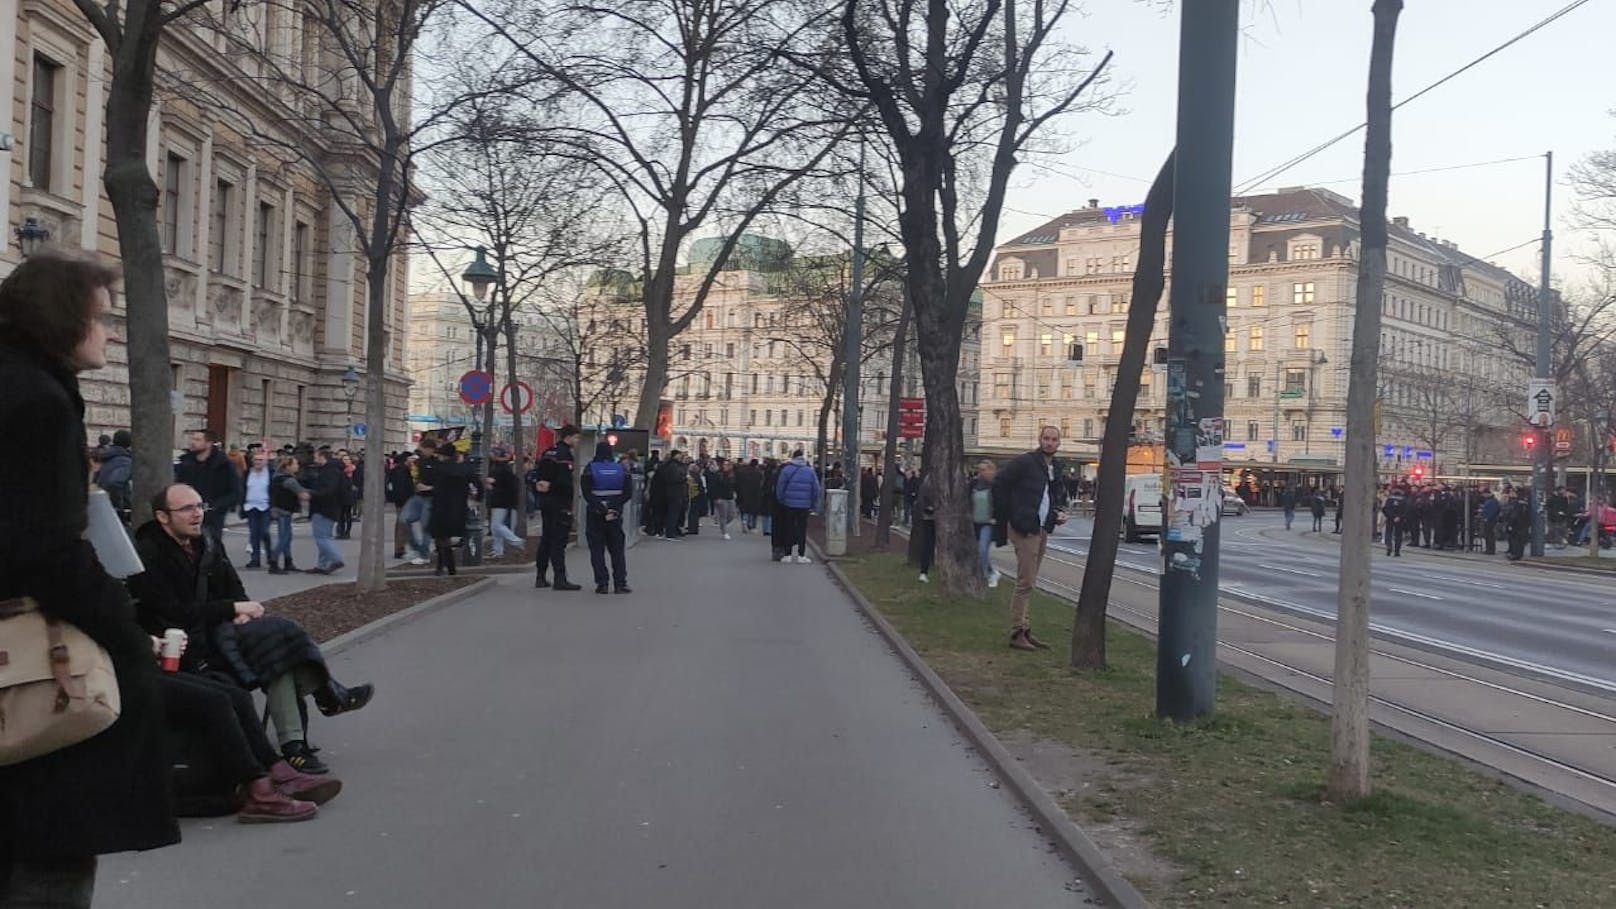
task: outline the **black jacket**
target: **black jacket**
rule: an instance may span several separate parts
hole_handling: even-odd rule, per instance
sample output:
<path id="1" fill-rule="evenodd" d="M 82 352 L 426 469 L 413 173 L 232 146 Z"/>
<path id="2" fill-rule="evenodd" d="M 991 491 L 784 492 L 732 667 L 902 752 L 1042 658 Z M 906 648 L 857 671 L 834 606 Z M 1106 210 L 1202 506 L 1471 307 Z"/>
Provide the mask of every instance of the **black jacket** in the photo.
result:
<path id="1" fill-rule="evenodd" d="M 441 539 L 464 536 L 469 511 L 468 498 L 475 495 L 480 499 L 480 491 L 475 489 L 475 482 L 469 464 L 450 462 L 440 462 L 434 474 L 434 486 L 431 496 L 432 507 L 428 522 L 428 534 L 435 539 Z"/>
<path id="2" fill-rule="evenodd" d="M 512 465 L 507 461 L 491 461 L 490 476 L 493 482 L 488 497 L 489 507 L 496 509 L 514 509 L 518 507 L 519 484 Z"/>
<path id="3" fill-rule="evenodd" d="M 994 483 L 994 515 L 998 524 L 1026 535 L 1052 531 L 1055 526 L 1055 513 L 1065 507 L 1065 485 L 1061 480 L 1059 471 L 1046 461 L 1041 451 L 1033 450 L 1011 460 L 997 473 Z M 1050 501 L 1049 513 L 1043 522 L 1039 522 L 1039 511 L 1046 490 Z"/>
<path id="4" fill-rule="evenodd" d="M 739 511 L 748 514 L 760 514 L 763 510 L 763 473 L 760 467 L 748 464 L 738 467 L 735 472 L 734 481 Z"/>
<path id="5" fill-rule="evenodd" d="M 295 667 L 308 663 L 316 670 L 316 683 L 330 678 L 317 646 L 301 627 L 287 618 L 267 615 L 240 625 L 234 624 L 235 603 L 249 599 L 223 545 L 204 533 L 200 557 L 193 558 L 153 520 L 136 531 L 136 545 L 147 571 L 128 580 L 129 588 L 138 599 L 137 610 L 142 626 L 155 637 L 172 627 L 184 629 L 191 638 L 180 666 L 185 671 L 223 676 L 245 688 L 258 688 Z"/>
<path id="6" fill-rule="evenodd" d="M 709 472 L 707 479 L 707 490 L 709 499 L 714 501 L 733 500 L 736 495 L 734 474 L 727 474 L 720 470 Z"/>
<path id="7" fill-rule="evenodd" d="M 180 840 L 169 801 L 169 763 L 151 641 L 138 624 L 123 585 L 107 575 L 81 535 L 86 523 L 86 475 L 82 400 L 76 377 L 18 348 L 0 345 L 0 431 L 6 438 L 30 440 L 30 466 L 0 473 L 0 599 L 31 595 L 45 614 L 74 624 L 108 651 L 117 675 L 121 699 L 121 716 L 109 729 L 82 743 L 0 769 L 0 856 L 39 861 L 154 848 Z"/>
<path id="8" fill-rule="evenodd" d="M 654 481 L 668 502 L 685 502 L 688 497 L 688 467 L 682 462 L 670 460 L 664 462 L 658 470 Z"/>
<path id="9" fill-rule="evenodd" d="M 239 504 L 241 497 L 240 479 L 234 466 L 222 452 L 214 449 L 206 460 L 198 460 L 195 454 L 188 451 L 183 454 L 175 468 L 175 481 L 193 486 L 212 510 L 229 512 Z"/>
<path id="10" fill-rule="evenodd" d="M 311 515 L 318 514 L 335 521 L 339 519 L 342 511 L 344 495 L 344 487 L 348 485 L 348 479 L 344 474 L 342 465 L 334 459 L 328 459 L 324 465 L 313 467 L 313 482 L 310 491 L 309 510 Z"/>
<path id="11" fill-rule="evenodd" d="M 385 481 L 385 496 L 387 501 L 395 506 L 402 507 L 415 495 L 414 484 L 407 459 L 401 459 L 388 471 Z"/>
<path id="12" fill-rule="evenodd" d="M 270 490 L 270 502 L 272 510 L 277 509 L 290 514 L 297 514 L 303 509 L 299 496 L 304 490 L 297 480 L 296 473 L 277 471 L 271 479 Z"/>
<path id="13" fill-rule="evenodd" d="M 571 512 L 574 502 L 574 489 L 575 457 L 571 447 L 564 442 L 559 441 L 543 453 L 536 469 L 538 481 L 548 481 L 549 490 L 540 494 L 541 509 Z"/>
<path id="14" fill-rule="evenodd" d="M 113 505 L 121 514 L 127 512 L 132 505 L 131 490 L 132 454 L 129 449 L 113 444 L 102 450 L 101 459 L 101 466 L 96 478 L 96 485 L 107 492 Z"/>

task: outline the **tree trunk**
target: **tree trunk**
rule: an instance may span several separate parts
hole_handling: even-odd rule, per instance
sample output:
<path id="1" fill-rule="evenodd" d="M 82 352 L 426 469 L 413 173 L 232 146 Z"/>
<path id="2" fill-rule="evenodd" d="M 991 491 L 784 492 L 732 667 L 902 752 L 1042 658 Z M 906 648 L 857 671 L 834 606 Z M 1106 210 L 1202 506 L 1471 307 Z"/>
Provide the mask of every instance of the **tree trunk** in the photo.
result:
<path id="1" fill-rule="evenodd" d="M 502 323 L 506 338 L 506 362 L 507 384 L 515 390 L 519 378 L 516 349 L 517 327 L 509 316 L 510 305 L 507 299 L 506 304 L 507 314 Z M 519 470 L 522 462 L 524 419 L 517 400 L 518 408 L 513 411 L 512 446 L 513 470 Z M 515 509 L 515 533 L 525 540 L 527 535 L 527 510 L 525 506 L 525 496 L 519 494 Z M 513 390 L 513 400 L 516 394 Z"/>
<path id="2" fill-rule="evenodd" d="M 385 141 L 377 161 L 377 184 L 366 252 L 369 269 L 367 277 L 366 360 L 366 421 L 369 426 L 379 428 L 371 468 L 379 468 L 383 463 L 381 456 L 389 423 L 386 405 L 387 360 L 389 335 L 386 325 L 391 254 L 395 247 L 397 222 L 393 217 L 403 163 L 401 156 L 402 139 L 395 138 Z M 360 559 L 356 581 L 360 593 L 378 592 L 386 589 L 386 558 L 391 541 L 391 530 L 385 518 L 385 469 L 366 469 L 363 499 L 371 504 L 371 519 L 362 521 Z"/>
<path id="3" fill-rule="evenodd" d="M 1329 800 L 1339 804 L 1364 798 L 1370 793 L 1368 708 L 1369 686 L 1370 547 L 1376 482 L 1373 429 L 1373 403 L 1380 338 L 1381 304 L 1386 272 L 1388 232 L 1386 214 L 1391 153 L 1391 78 L 1397 21 L 1403 0 L 1375 0 L 1372 10 L 1374 24 L 1367 97 L 1367 127 L 1364 163 L 1361 239 L 1347 413 L 1343 523 L 1340 563 L 1330 762 L 1326 779 Z"/>
<path id="4" fill-rule="evenodd" d="M 172 462 L 174 419 L 169 397 L 173 386 L 165 278 L 157 216 L 158 190 L 147 165 L 148 122 L 152 103 L 158 26 L 147 18 L 159 15 L 158 3 L 131 5 L 122 42 L 107 41 L 115 56 L 106 107 L 106 167 L 103 178 L 117 226 L 126 309 L 125 334 L 131 400 L 130 427 L 136 432 L 132 463 L 133 521 L 135 527 L 151 518 L 150 497 L 173 480 Z"/>
<path id="5" fill-rule="evenodd" d="M 896 449 L 899 430 L 899 403 L 902 395 L 904 360 L 913 308 L 910 296 L 906 288 L 893 342 L 891 363 L 892 373 L 889 387 L 888 406 L 882 461 L 882 478 L 879 495 L 879 506 L 876 533 L 876 545 L 883 547 L 889 544 L 894 507 L 893 492 L 897 474 Z"/>
<path id="6" fill-rule="evenodd" d="M 1140 383 L 1165 282 L 1165 238 L 1173 206 L 1176 152 L 1169 155 L 1152 184 L 1145 201 L 1137 269 L 1134 276 L 1123 347 L 1101 447 L 1092 538 L 1085 563 L 1072 638 L 1071 666 L 1095 671 L 1106 667 L 1106 615 L 1119 545 L 1127 451 Z"/>

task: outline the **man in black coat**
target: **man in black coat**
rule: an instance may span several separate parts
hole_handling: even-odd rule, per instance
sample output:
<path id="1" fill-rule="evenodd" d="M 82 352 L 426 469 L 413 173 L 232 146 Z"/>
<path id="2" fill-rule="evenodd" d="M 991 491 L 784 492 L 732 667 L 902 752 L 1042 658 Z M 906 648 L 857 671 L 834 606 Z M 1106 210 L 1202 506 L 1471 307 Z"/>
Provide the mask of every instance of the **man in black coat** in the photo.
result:
<path id="1" fill-rule="evenodd" d="M 1014 547 L 1017 561 L 1016 587 L 1011 602 L 1011 648 L 1021 650 L 1047 649 L 1047 645 L 1031 634 L 1028 607 L 1046 549 L 1049 535 L 1057 525 L 1065 524 L 1065 485 L 1056 468 L 1054 458 L 1061 441 L 1059 428 L 1045 425 L 1040 432 L 1038 448 L 1012 459 L 996 475 L 993 488 L 994 513 L 997 524 L 995 538 L 1001 545 L 1006 542 Z"/>
<path id="2" fill-rule="evenodd" d="M 106 573 L 83 534 L 87 521 L 84 407 L 76 374 L 105 367 L 112 312 L 110 292 L 118 272 L 80 254 L 45 250 L 19 263 L 0 285 L 0 434 L 29 441 L 30 464 L 0 475 L 0 600 L 31 597 L 47 617 L 74 624 L 108 652 L 118 679 L 121 715 L 108 729 L 80 743 L 0 769 L 0 904 L 48 895 L 63 905 L 89 905 L 97 855 L 165 846 L 180 841 L 169 798 L 169 765 L 152 639 L 140 628 L 122 585 Z M 64 344 L 58 324 L 79 328 Z"/>
<path id="3" fill-rule="evenodd" d="M 208 507 L 203 526 L 216 537 L 221 536 L 224 523 L 229 513 L 235 510 L 241 499 L 241 479 L 234 466 L 225 455 L 217 450 L 217 435 L 211 430 L 192 430 L 187 435 L 187 450 L 176 465 L 174 479 L 197 490 Z"/>
<path id="4" fill-rule="evenodd" d="M 582 436 L 576 427 L 567 424 L 558 431 L 556 443 L 542 454 L 537 470 L 536 488 L 540 496 L 540 509 L 543 522 L 542 534 L 536 558 L 536 588 L 552 587 L 561 591 L 581 590 L 581 586 L 568 581 L 565 556 L 573 518 L 575 457 L 572 449 Z M 554 583 L 546 578 L 547 566 L 554 571 Z"/>
<path id="5" fill-rule="evenodd" d="M 524 540 L 513 530 L 520 505 L 520 485 L 513 466 L 511 449 L 496 445 L 490 452 L 489 475 L 486 479 L 490 514 L 490 550 L 488 557 L 495 560 L 503 559 L 506 544 L 514 546 L 520 554 L 525 545 Z"/>
<path id="6" fill-rule="evenodd" d="M 311 534 L 317 549 L 317 565 L 305 570 L 309 573 L 329 575 L 345 566 L 334 542 L 335 529 L 343 511 L 344 489 L 348 482 L 342 466 L 333 456 L 330 446 L 322 446 L 314 452 L 309 505 Z"/>
<path id="7" fill-rule="evenodd" d="M 661 522 L 664 538 L 670 540 L 681 539 L 684 534 L 683 526 L 688 506 L 688 468 L 680 451 L 672 451 L 656 474 L 655 483 L 659 486 L 663 508 L 663 518 Z"/>
<path id="8" fill-rule="evenodd" d="M 404 509 L 414 495 L 414 482 L 410 467 L 412 454 L 402 451 L 393 456 L 385 480 L 385 499 L 396 508 L 394 531 L 394 559 L 404 559 L 410 539 L 410 531 L 405 519 Z"/>
<path id="9" fill-rule="evenodd" d="M 758 517 L 763 512 L 763 472 L 755 458 L 749 462 L 738 466 L 735 471 L 735 486 L 737 505 L 741 514 L 741 519 L 743 534 L 757 529 Z"/>
<path id="10" fill-rule="evenodd" d="M 285 760 L 301 773 L 326 773 L 326 767 L 308 750 L 300 699 L 312 694 L 322 714 L 330 716 L 364 707 L 374 693 L 370 684 L 346 688 L 332 678 L 318 647 L 296 623 L 281 617 L 265 617 L 262 604 L 249 599 L 219 540 L 203 532 L 201 495 L 184 484 L 174 484 L 153 497 L 154 518 L 135 531 L 136 547 L 147 570 L 129 579 L 129 591 L 136 596 L 138 621 L 150 633 L 160 636 L 167 627 L 183 629 L 191 639 L 181 662 L 181 670 L 226 678 L 244 688 L 264 690 Z"/>

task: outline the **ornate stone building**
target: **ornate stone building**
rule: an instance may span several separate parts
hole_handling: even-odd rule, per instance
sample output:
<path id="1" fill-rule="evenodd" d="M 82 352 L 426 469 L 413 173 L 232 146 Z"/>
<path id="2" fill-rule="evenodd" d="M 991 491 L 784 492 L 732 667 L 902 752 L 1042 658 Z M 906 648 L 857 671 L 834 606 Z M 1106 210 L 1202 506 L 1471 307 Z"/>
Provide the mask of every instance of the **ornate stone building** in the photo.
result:
<path id="1" fill-rule="evenodd" d="M 269 78 L 267 68 L 216 31 L 184 19 L 169 28 L 159 54 L 159 87 L 147 163 L 160 191 L 159 222 L 168 295 L 175 416 L 171 427 L 134 427 L 138 444 L 178 444 L 185 429 L 211 427 L 229 443 L 344 442 L 364 406 L 367 265 L 353 238 L 352 225 L 310 163 L 271 149 L 295 146 L 313 150 L 323 168 L 361 188 L 369 182 L 363 163 L 331 146 L 331 131 L 311 129 L 291 89 Z M 117 230 L 102 184 L 106 83 L 112 76 L 108 50 L 70 0 L 0 0 L 1 79 L 15 86 L 8 125 L 9 180 L 0 200 L 0 220 L 10 233 L 28 219 L 50 231 L 52 240 L 118 257 Z M 267 53 L 313 74 L 337 69 L 299 18 L 269 4 L 230 11 L 226 26 Z M 129 426 L 128 364 L 122 343 L 114 343 L 109 368 L 84 377 L 89 437 Z M 405 444 L 403 332 L 392 331 L 389 342 L 388 425 L 369 442 L 390 449 Z M 389 271 L 388 329 L 404 320 L 409 266 L 401 253 Z M 362 378 L 353 407 L 340 379 L 351 366 Z M 19 251 L 11 242 L 0 259 L 0 272 L 15 266 Z M 361 194 L 346 201 L 362 213 L 370 203 Z"/>
<path id="2" fill-rule="evenodd" d="M 1324 474 L 1341 464 L 1358 254 L 1358 212 L 1346 198 L 1324 189 L 1296 188 L 1233 200 L 1226 350 L 1226 462 L 1251 468 L 1306 467 Z M 981 446 L 1006 453 L 1026 448 L 1041 423 L 1059 425 L 1069 440 L 1064 449 L 1080 461 L 1096 458 L 1123 341 L 1140 229 L 1138 206 L 1106 207 L 1092 203 L 1001 245 L 984 283 Z M 1536 293 L 1521 279 L 1412 228 L 1404 218 L 1392 222 L 1382 330 L 1380 452 L 1387 470 L 1426 460 L 1428 470 L 1453 470 L 1460 461 L 1501 463 L 1518 435 L 1517 398 L 1525 395 L 1527 370 L 1498 349 L 1502 334 L 1529 331 Z M 1158 366 L 1147 365 L 1132 426 L 1144 438 L 1164 428 L 1165 381 Z M 1152 349 L 1167 344 L 1167 302 L 1164 296 L 1151 341 Z"/>

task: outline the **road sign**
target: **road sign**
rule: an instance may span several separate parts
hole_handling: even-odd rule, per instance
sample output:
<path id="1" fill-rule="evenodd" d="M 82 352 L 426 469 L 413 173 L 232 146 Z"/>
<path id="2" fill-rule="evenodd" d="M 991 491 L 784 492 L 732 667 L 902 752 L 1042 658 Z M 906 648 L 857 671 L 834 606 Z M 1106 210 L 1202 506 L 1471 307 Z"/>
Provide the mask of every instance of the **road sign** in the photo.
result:
<path id="1" fill-rule="evenodd" d="M 921 397 L 901 397 L 899 401 L 899 438 L 923 438 L 926 417 L 925 400 Z"/>
<path id="2" fill-rule="evenodd" d="M 362 422 L 353 423 L 352 430 L 352 435 L 358 439 L 363 439 L 367 436 L 368 428 L 367 424 Z"/>
<path id="3" fill-rule="evenodd" d="M 459 379 L 458 387 L 460 396 L 465 403 L 472 406 L 478 406 L 486 403 L 492 398 L 494 381 L 492 374 L 482 370 L 470 370 Z"/>
<path id="4" fill-rule="evenodd" d="M 1574 430 L 1568 426 L 1562 426 L 1555 429 L 1554 434 L 1554 452 L 1556 456 L 1567 457 L 1571 454 L 1574 441 Z"/>
<path id="5" fill-rule="evenodd" d="M 1529 385 L 1527 413 L 1531 422 L 1540 426 L 1552 425 L 1554 421 L 1555 394 L 1552 381 L 1548 379 L 1531 379 Z"/>
<path id="6" fill-rule="evenodd" d="M 513 384 L 507 384 L 502 390 L 500 396 L 500 403 L 506 413 L 526 413 L 531 409 L 534 403 L 534 393 L 532 388 L 527 382 L 518 381 Z"/>

